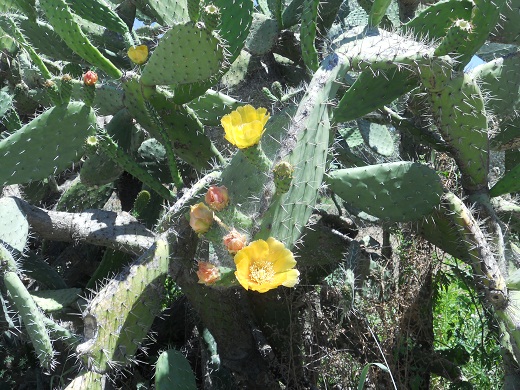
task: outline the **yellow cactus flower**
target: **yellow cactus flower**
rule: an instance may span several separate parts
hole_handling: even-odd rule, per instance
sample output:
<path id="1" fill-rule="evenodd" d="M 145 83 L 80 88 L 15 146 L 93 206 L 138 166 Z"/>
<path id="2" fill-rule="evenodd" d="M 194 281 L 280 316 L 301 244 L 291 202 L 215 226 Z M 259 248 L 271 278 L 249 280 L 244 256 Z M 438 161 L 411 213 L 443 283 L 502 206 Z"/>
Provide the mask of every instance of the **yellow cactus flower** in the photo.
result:
<path id="1" fill-rule="evenodd" d="M 241 149 L 247 148 L 252 146 L 258 144 L 265 130 L 265 125 L 269 118 L 266 108 L 260 108 L 256 109 L 250 105 L 246 105 L 222 117 L 221 122 L 225 132 L 225 139 L 234 145 Z"/>
<path id="2" fill-rule="evenodd" d="M 286 287 L 293 287 L 298 283 L 299 271 L 294 268 L 296 262 L 291 251 L 285 248 L 284 244 L 270 236 L 267 240 L 257 240 L 242 249 L 235 255 L 234 260 L 237 269 L 235 275 L 239 283 L 247 290 L 251 290 L 263 293 L 282 285 Z"/>
<path id="3" fill-rule="evenodd" d="M 145 63 L 148 57 L 148 47 L 145 45 L 140 45 L 138 46 L 134 46 L 130 47 L 127 53 L 130 60 L 136 64 L 140 65 Z"/>

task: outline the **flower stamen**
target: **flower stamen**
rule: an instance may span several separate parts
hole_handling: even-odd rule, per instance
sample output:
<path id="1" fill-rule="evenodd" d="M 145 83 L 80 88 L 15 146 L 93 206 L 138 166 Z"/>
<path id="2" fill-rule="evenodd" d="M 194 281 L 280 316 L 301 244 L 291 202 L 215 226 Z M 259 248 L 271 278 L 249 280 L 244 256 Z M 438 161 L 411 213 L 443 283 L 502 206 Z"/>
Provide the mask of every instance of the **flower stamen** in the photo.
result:
<path id="1" fill-rule="evenodd" d="M 259 284 L 270 283 L 273 281 L 275 274 L 273 263 L 269 261 L 257 261 L 250 265 L 249 269 L 250 273 L 250 278 L 254 281 Z"/>

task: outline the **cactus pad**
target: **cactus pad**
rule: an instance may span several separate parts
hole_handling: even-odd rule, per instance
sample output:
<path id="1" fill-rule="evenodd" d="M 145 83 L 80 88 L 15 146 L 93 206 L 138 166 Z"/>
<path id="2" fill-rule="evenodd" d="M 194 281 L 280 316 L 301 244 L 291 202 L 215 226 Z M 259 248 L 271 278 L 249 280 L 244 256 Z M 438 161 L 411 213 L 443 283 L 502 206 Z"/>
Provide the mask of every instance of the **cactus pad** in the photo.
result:
<path id="1" fill-rule="evenodd" d="M 81 103 L 75 102 L 67 105 L 51 108 L 8 137 L 0 141 L 0 155 L 2 162 L 0 169 L 0 183 L 7 184 L 25 183 L 31 181 L 40 180 L 64 170 L 83 155 L 83 145 L 86 137 L 94 133 L 95 117 L 93 109 Z"/>
<path id="2" fill-rule="evenodd" d="M 440 180 L 435 171 L 422 164 L 409 162 L 398 162 L 337 170 L 330 173 L 326 181 L 332 191 L 342 198 L 345 202 L 374 216 L 382 219 L 399 222 L 415 220 L 432 212 L 440 203 L 443 190 Z"/>

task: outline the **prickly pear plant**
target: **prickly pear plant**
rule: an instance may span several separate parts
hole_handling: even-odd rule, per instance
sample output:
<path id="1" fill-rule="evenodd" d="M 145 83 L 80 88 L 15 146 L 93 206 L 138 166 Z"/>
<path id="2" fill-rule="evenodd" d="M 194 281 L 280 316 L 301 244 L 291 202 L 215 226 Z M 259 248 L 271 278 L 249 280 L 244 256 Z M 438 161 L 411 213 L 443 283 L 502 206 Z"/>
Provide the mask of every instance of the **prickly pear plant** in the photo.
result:
<path id="1" fill-rule="evenodd" d="M 0 6 L 0 267 L 1 329 L 29 347 L 33 365 L 68 389 L 104 389 L 108 381 L 156 388 L 257 389 L 352 387 L 355 380 L 343 374 L 347 365 L 364 380 L 373 361 L 390 373 L 368 378 L 375 387 L 428 388 L 434 374 L 458 384 L 484 386 L 464 378 L 464 363 L 435 348 L 432 282 L 444 269 L 425 243 L 466 264 L 472 277 L 465 279 L 492 320 L 486 335 L 499 328 L 505 389 L 520 381 L 520 317 L 518 299 L 520 206 L 514 196 L 520 189 L 520 110 L 518 0 L 445 0 L 427 5 L 407 1 L 225 0 L 152 0 L 125 1 L 15 0 Z M 389 312 L 391 326 L 373 330 L 369 320 L 378 316 L 384 325 Z M 416 251 L 398 250 L 398 239 L 405 235 Z M 450 166 L 449 180 L 439 172 L 440 163 Z M 419 276 L 410 283 L 407 279 L 410 268 Z M 124 370 L 140 373 L 134 376 L 120 375 Z M 412 310 L 431 309 L 424 316 Z"/>

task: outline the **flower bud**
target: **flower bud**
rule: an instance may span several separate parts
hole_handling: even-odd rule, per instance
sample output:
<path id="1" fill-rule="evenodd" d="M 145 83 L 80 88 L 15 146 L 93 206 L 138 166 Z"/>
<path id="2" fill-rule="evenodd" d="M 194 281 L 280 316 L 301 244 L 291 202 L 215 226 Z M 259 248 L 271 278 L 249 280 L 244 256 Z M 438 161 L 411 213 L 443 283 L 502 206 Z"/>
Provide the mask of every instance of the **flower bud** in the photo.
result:
<path id="1" fill-rule="evenodd" d="M 190 225 L 195 232 L 199 234 L 203 234 L 207 232 L 210 228 L 213 222 L 213 212 L 203 203 L 198 203 L 197 205 L 191 206 L 190 215 Z"/>
<path id="2" fill-rule="evenodd" d="M 208 206 L 212 209 L 216 211 L 220 211 L 227 207 L 229 203 L 229 197 L 227 188 L 224 186 L 220 187 L 214 186 L 210 186 L 205 196 L 205 201 Z"/>
<path id="3" fill-rule="evenodd" d="M 88 70 L 83 76 L 83 80 L 85 85 L 87 86 L 91 86 L 95 85 L 98 80 L 98 76 L 95 72 Z"/>
<path id="4" fill-rule="evenodd" d="M 247 242 L 247 236 L 238 232 L 236 229 L 232 229 L 227 235 L 223 237 L 223 243 L 226 248 L 230 254 L 234 255 L 243 248 L 244 248 Z"/>
<path id="5" fill-rule="evenodd" d="M 199 279 L 198 283 L 208 285 L 214 284 L 216 282 L 221 278 L 220 272 L 218 267 L 210 263 L 206 262 L 199 261 L 198 264 L 199 270 L 196 272 Z"/>

